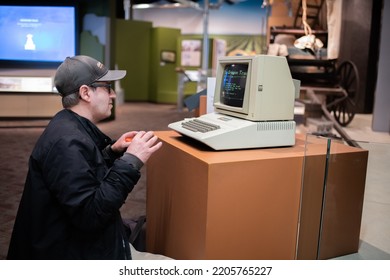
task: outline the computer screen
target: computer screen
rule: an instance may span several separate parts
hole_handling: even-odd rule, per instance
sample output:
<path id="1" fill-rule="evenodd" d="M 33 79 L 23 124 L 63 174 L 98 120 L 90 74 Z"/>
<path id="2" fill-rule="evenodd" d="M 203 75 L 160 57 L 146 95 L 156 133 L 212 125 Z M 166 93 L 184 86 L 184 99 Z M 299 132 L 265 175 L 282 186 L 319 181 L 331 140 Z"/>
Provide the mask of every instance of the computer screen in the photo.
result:
<path id="1" fill-rule="evenodd" d="M 215 111 L 224 114 L 254 121 L 293 120 L 294 116 L 294 104 L 296 93 L 295 87 L 287 61 L 285 57 L 264 55 L 259 55 L 255 56 L 245 56 L 223 57 L 218 60 L 214 101 Z"/>
<path id="2" fill-rule="evenodd" d="M 77 16 L 76 5 L 67 4 L 63 6 L 39 5 L 26 5 L 17 4 L 13 5 L 0 5 L 0 33 L 2 38 L 0 52 L 0 61 L 2 65 L 22 62 L 35 64 L 40 63 L 51 63 L 56 64 L 61 62 L 68 56 L 73 56 L 77 54 L 78 33 L 77 28 Z"/>
<path id="3" fill-rule="evenodd" d="M 233 64 L 228 64 L 224 66 L 220 96 L 220 103 L 230 106 L 242 108 L 244 99 L 248 70 L 248 63 L 231 63 Z"/>

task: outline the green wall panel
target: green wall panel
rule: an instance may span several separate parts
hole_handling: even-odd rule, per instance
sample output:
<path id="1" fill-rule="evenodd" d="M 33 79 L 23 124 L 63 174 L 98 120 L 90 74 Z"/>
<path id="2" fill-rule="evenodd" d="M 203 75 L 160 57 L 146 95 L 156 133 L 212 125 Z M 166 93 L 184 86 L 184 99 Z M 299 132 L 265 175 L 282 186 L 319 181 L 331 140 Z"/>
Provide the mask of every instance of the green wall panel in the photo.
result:
<path id="1" fill-rule="evenodd" d="M 121 82 L 121 86 L 124 90 L 124 95 L 125 101 L 149 101 L 150 81 L 150 62 L 151 64 L 150 54 L 152 23 L 149 22 L 133 21 L 118 19 L 116 19 L 115 61 L 119 69 L 127 70 L 127 75 Z"/>
<path id="2" fill-rule="evenodd" d="M 180 35 L 180 29 L 158 27 L 160 28 L 154 28 L 152 32 L 151 52 L 150 85 L 150 101 L 161 103 L 177 103 L 177 98 L 178 76 L 176 72 L 177 52 L 177 42 Z M 172 52 L 175 56 L 175 61 L 171 62 L 162 61 L 162 52 Z"/>
<path id="3" fill-rule="evenodd" d="M 104 63 L 104 47 L 101 43 L 100 45 L 98 38 L 90 33 L 89 31 L 82 31 L 80 35 L 80 54 L 83 55 L 87 55 L 92 57 Z"/>

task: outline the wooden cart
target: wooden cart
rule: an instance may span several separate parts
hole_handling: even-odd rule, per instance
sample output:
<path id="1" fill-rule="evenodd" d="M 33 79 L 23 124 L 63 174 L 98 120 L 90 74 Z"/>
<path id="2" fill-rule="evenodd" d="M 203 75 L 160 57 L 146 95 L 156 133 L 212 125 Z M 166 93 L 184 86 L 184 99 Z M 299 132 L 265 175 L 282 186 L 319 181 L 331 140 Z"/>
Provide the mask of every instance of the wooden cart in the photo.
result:
<path id="1" fill-rule="evenodd" d="M 327 31 L 311 31 L 317 36 L 321 38 L 325 43 L 325 48 L 315 53 L 308 50 L 304 51 L 289 45 L 287 59 L 291 72 L 293 78 L 301 81 L 301 90 L 306 92 L 308 97 L 322 105 L 322 109 L 325 116 L 332 121 L 334 121 L 336 130 L 348 141 L 348 137 L 341 128 L 346 126 L 351 123 L 355 115 L 359 96 L 359 75 L 356 65 L 351 61 L 347 61 L 339 62 L 338 59 L 327 59 L 326 52 Z M 270 33 L 270 42 L 274 44 L 277 35 L 281 34 L 295 38 L 305 35 L 304 31 L 301 29 L 281 27 L 272 27 Z"/>

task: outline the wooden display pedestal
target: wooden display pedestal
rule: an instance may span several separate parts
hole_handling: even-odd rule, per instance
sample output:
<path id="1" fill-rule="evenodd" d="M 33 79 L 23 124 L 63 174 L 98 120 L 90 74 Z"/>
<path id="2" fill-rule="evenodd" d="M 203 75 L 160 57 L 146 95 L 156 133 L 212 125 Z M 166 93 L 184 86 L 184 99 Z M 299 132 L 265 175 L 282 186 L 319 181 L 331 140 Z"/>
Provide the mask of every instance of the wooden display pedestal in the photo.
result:
<path id="1" fill-rule="evenodd" d="M 49 118 L 53 116 L 62 109 L 61 97 L 53 92 L 53 79 L 56 69 L 30 69 L 26 70 L 16 69 L 9 69 L 7 70 L 0 70 L 0 117 L 15 118 Z"/>
<path id="2" fill-rule="evenodd" d="M 326 150 L 322 144 L 312 143 L 305 146 L 305 136 L 297 135 L 295 147 L 224 151 L 214 151 L 191 139 L 183 137 L 172 131 L 155 132 L 163 143 L 163 147 L 150 158 L 147 165 L 147 248 L 149 252 L 162 254 L 177 259 L 325 259 L 358 251 L 361 218 L 368 153 L 367 151 L 335 143 L 334 160 L 325 172 Z M 330 185 L 324 187 L 325 174 Z"/>

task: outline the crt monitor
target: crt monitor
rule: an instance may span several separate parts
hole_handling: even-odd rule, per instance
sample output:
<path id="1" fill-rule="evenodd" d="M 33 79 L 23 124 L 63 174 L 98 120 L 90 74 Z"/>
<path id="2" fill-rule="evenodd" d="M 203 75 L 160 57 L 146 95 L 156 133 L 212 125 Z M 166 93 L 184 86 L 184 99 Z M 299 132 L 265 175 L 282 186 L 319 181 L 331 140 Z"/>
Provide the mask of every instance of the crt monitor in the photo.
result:
<path id="1" fill-rule="evenodd" d="M 256 56 L 243 56 L 225 57 L 219 58 L 217 66 L 214 102 L 215 111 L 223 114 L 240 118 L 252 121 L 270 121 L 293 120 L 294 116 L 294 102 L 296 95 L 296 91 L 287 61 L 285 57 L 265 55 L 258 55 Z"/>

